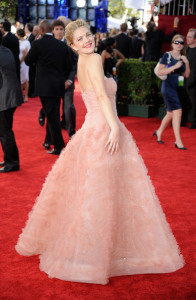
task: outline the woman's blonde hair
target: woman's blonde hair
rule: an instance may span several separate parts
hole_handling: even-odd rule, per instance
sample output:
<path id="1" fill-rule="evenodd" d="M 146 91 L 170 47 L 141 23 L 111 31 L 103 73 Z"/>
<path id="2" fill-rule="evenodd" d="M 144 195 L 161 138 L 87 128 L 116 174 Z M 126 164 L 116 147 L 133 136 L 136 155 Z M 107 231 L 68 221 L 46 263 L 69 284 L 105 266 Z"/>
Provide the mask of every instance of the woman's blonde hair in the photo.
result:
<path id="1" fill-rule="evenodd" d="M 69 45 L 73 44 L 73 35 L 76 29 L 77 29 L 84 26 L 87 28 L 89 28 L 88 24 L 84 21 L 82 19 L 78 19 L 76 20 L 71 22 L 66 26 L 66 30 L 65 35 L 67 42 Z"/>
<path id="2" fill-rule="evenodd" d="M 173 43 L 176 39 L 181 38 L 184 42 L 184 37 L 181 35 L 179 34 L 178 34 L 174 35 L 174 37 L 172 38 L 172 42 L 170 43 Z"/>

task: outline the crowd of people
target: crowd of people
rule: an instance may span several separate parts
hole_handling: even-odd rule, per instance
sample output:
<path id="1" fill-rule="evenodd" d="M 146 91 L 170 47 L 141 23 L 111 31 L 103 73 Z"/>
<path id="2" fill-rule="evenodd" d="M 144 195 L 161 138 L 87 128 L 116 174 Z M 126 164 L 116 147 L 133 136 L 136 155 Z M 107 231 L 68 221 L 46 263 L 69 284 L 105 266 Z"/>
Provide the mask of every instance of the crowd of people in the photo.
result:
<path id="1" fill-rule="evenodd" d="M 43 127 L 46 119 L 46 135 L 42 144 L 49 154 L 59 155 L 65 145 L 62 134 L 62 128 L 67 130 L 70 138 L 75 134 L 76 111 L 74 105 L 74 80 L 76 76 L 78 55 L 67 43 L 65 36 L 66 28 L 70 21 L 63 16 L 59 16 L 52 24 L 46 20 L 42 21 L 39 26 L 28 23 L 24 26 L 17 21 L 12 25 L 7 21 L 1 22 L 0 27 L 2 47 L 10 50 L 15 59 L 16 73 L 21 87 L 23 102 L 28 102 L 29 97 L 39 96 L 42 104 L 42 108 L 38 117 L 40 125 Z M 95 46 L 94 52 L 101 55 L 104 73 L 106 77 L 111 77 L 118 83 L 117 68 L 127 58 L 133 58 L 145 61 L 157 61 L 161 58 L 159 74 L 167 74 L 167 78 L 162 84 L 162 93 L 167 109 L 167 113 L 159 129 L 155 131 L 157 142 L 162 143 L 161 136 L 167 125 L 172 121 L 175 138 L 175 146 L 179 149 L 187 150 L 180 138 L 180 125 L 186 125 L 188 113 L 187 105 L 180 95 L 186 93 L 192 105 L 193 119 L 190 128 L 196 129 L 196 29 L 189 29 L 187 36 L 187 46 L 184 48 L 184 37 L 178 34 L 178 27 L 179 19 L 175 16 L 172 33 L 166 36 L 156 25 L 153 19 L 147 24 L 137 28 L 128 29 L 127 23 L 122 23 L 119 30 L 114 28 L 106 34 L 97 32 L 94 34 Z M 4 153 L 4 160 L 1 164 L 0 172 L 9 172 L 19 168 L 19 156 L 17 161 L 12 157 L 7 158 L 7 152 L 16 153 L 17 146 L 15 142 L 15 150 L 11 149 L 10 136 L 14 139 L 12 128 L 13 116 L 16 107 L 5 93 L 1 90 L 6 106 L 6 112 L 13 108 L 9 125 L 5 124 L 2 128 L 0 138 Z M 162 58 L 161 46 L 164 41 L 171 41 L 172 48 L 171 55 L 171 64 L 167 60 L 167 53 Z M 185 87 L 179 87 L 178 76 L 185 76 Z M 5 106 L 0 103 L 1 114 L 5 114 Z M 60 118 L 60 108 L 61 98 L 63 114 Z M 8 77 L 7 89 L 11 84 Z"/>

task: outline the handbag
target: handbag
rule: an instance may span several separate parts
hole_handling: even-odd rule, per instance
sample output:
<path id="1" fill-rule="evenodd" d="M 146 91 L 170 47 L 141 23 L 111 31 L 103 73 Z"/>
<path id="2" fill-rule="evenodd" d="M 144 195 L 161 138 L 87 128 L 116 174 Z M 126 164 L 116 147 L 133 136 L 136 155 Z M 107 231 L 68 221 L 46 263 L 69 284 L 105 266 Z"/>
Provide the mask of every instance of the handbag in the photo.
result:
<path id="1" fill-rule="evenodd" d="M 154 72 L 157 77 L 162 80 L 166 80 L 167 79 L 167 75 L 160 75 L 162 76 L 157 75 L 158 68 L 160 64 L 160 62 L 158 62 L 154 69 Z M 168 55 L 167 61 L 167 65 L 170 65 L 171 61 L 171 56 L 170 52 L 166 52 Z"/>

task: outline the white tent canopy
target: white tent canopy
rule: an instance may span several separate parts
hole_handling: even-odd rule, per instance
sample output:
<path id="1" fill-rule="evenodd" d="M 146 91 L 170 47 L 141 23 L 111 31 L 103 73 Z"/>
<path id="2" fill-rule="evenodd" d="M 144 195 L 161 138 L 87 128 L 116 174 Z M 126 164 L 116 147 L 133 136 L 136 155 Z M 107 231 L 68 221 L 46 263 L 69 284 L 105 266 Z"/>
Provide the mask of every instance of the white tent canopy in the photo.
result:
<path id="1" fill-rule="evenodd" d="M 146 0 L 124 0 L 124 3 L 126 8 L 139 9 L 144 9 L 146 4 Z"/>
<path id="2" fill-rule="evenodd" d="M 110 16 L 110 17 L 107 18 L 107 28 L 110 29 L 114 28 L 114 27 L 118 29 L 120 29 L 120 25 L 123 23 L 121 19 L 117 19 Z"/>

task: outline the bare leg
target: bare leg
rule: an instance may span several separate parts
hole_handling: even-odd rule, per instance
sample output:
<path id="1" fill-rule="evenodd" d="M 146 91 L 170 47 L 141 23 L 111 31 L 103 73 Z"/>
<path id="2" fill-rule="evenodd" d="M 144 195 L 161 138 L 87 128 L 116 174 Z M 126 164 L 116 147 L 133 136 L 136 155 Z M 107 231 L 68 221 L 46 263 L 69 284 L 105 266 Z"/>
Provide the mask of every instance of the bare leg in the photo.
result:
<path id="1" fill-rule="evenodd" d="M 27 80 L 24 84 L 25 93 L 24 96 L 24 102 L 27 102 L 28 100 L 28 95 L 29 83 Z"/>
<path id="2" fill-rule="evenodd" d="M 22 95 L 25 88 L 24 84 L 25 83 L 21 84 Z"/>
<path id="3" fill-rule="evenodd" d="M 162 134 L 168 125 L 171 121 L 173 117 L 173 112 L 171 111 L 167 111 L 167 113 L 163 119 L 159 128 L 157 131 L 157 134 L 158 140 L 162 140 L 161 139 Z"/>
<path id="4" fill-rule="evenodd" d="M 182 109 L 178 109 L 173 111 L 173 117 L 172 121 L 174 133 L 176 141 L 177 146 L 180 147 L 184 147 L 184 146 L 181 139 L 180 134 L 180 126 L 182 113 Z"/>

